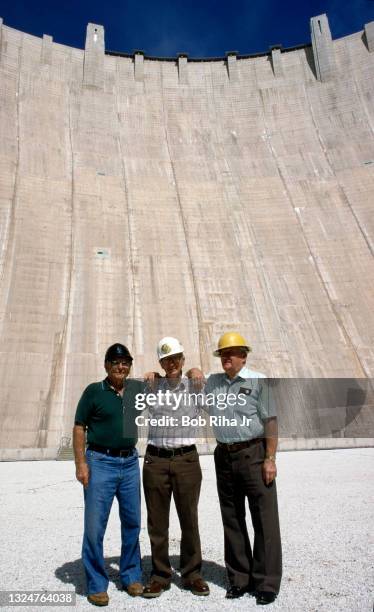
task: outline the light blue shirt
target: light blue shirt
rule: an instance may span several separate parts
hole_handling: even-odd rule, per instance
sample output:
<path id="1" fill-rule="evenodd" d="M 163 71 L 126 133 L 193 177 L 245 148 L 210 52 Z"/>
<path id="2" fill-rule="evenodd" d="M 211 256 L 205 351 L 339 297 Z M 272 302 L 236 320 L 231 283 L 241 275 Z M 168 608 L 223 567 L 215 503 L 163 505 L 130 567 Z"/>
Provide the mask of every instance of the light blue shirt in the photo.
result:
<path id="1" fill-rule="evenodd" d="M 264 421 L 269 418 L 276 417 L 276 408 L 270 391 L 269 382 L 263 374 L 244 367 L 234 379 L 230 379 L 225 373 L 211 374 L 208 379 L 205 389 L 205 396 L 204 409 L 209 413 L 210 421 L 215 437 L 219 442 L 230 443 L 244 441 L 264 436 Z"/>

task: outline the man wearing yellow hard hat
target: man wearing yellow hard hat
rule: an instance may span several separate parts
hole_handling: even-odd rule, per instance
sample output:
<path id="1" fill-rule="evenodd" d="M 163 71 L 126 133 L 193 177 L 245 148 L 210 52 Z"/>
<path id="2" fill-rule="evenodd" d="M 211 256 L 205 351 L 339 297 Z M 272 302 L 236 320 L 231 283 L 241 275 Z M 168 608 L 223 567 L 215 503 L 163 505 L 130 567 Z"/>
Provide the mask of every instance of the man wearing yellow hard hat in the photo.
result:
<path id="1" fill-rule="evenodd" d="M 251 349 L 244 337 L 237 332 L 231 331 L 220 336 L 214 355 L 220 358 L 223 372 L 209 376 L 205 389 L 206 397 L 214 397 L 216 401 L 208 408 L 217 446 L 214 453 L 218 492 L 224 530 L 225 552 L 225 562 L 230 585 L 225 597 L 230 599 L 240 597 L 249 592 L 255 595 L 257 604 L 265 605 L 273 602 L 278 594 L 281 580 L 281 547 L 275 478 L 276 474 L 277 422 L 269 385 L 263 374 L 246 367 L 247 356 Z M 254 531 L 253 551 L 248 536 L 245 518 L 245 498 L 249 503 Z"/>

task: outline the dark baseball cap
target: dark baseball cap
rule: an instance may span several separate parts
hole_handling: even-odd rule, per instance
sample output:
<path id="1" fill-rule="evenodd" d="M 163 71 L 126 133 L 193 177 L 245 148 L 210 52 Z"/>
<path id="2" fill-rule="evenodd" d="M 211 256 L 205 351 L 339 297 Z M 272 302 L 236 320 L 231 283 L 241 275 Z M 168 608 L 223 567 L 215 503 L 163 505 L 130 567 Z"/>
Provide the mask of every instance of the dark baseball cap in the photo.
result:
<path id="1" fill-rule="evenodd" d="M 133 361 L 133 358 L 125 345 L 119 343 L 115 343 L 108 348 L 105 355 L 105 361 L 110 361 L 122 358 L 128 359 Z"/>

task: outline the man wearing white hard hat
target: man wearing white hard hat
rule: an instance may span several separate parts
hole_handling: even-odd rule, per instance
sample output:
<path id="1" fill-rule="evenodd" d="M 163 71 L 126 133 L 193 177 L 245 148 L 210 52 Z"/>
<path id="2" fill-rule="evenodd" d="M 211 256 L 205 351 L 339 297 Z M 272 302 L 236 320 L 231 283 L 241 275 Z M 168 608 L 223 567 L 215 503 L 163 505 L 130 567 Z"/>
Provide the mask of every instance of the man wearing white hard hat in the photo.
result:
<path id="1" fill-rule="evenodd" d="M 180 568 L 184 587 L 196 595 L 209 595 L 209 587 L 202 579 L 200 574 L 202 559 L 198 523 L 198 505 L 202 476 L 193 430 L 179 427 L 182 406 L 184 414 L 196 415 L 196 406 L 188 402 L 190 396 L 188 379 L 182 377 L 182 371 L 185 359 L 183 346 L 177 338 L 165 337 L 160 340 L 157 347 L 157 357 L 166 376 L 157 380 L 158 394 L 152 393 L 152 406 L 148 409 L 153 419 L 149 425 L 148 440 L 143 469 L 143 483 L 148 515 L 148 531 L 151 543 L 152 557 L 152 576 L 143 593 L 143 597 L 150 598 L 158 597 L 170 587 L 172 572 L 169 556 L 169 543 L 168 538 L 170 503 L 173 495 L 181 527 Z M 164 423 L 166 417 L 175 419 L 170 425 Z"/>
<path id="2" fill-rule="evenodd" d="M 276 474 L 277 424 L 274 404 L 271 400 L 271 389 L 264 375 L 246 367 L 247 356 L 251 349 L 247 341 L 237 332 L 227 332 L 221 336 L 214 354 L 220 358 L 224 372 L 210 375 L 205 388 L 206 397 L 210 394 L 217 398 L 227 397 L 227 401 L 223 411 L 218 401 L 208 407 L 211 416 L 223 416 L 241 424 L 237 426 L 228 426 L 217 420 L 219 424 L 212 424 L 217 443 L 214 455 L 219 499 L 224 530 L 225 560 L 230 586 L 226 594 L 227 599 L 240 597 L 249 592 L 256 595 L 257 605 L 265 605 L 273 602 L 278 594 L 281 580 L 281 547 L 275 478 Z M 254 543 L 252 552 L 245 520 L 245 501 L 247 497 L 254 530 Z M 230 394 L 234 401 L 229 402 Z"/>

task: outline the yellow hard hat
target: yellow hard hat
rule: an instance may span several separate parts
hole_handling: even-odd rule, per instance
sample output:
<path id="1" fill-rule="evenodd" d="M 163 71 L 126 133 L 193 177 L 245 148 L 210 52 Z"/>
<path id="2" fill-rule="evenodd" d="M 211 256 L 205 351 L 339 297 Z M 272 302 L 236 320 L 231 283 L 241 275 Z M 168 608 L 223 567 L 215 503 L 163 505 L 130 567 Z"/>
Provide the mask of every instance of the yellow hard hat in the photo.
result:
<path id="1" fill-rule="evenodd" d="M 244 348 L 247 352 L 251 352 L 251 348 L 247 342 L 242 335 L 234 331 L 230 331 L 223 334 L 219 339 L 218 344 L 218 348 L 213 353 L 214 356 L 220 356 L 220 351 L 227 348 L 236 347 Z"/>

